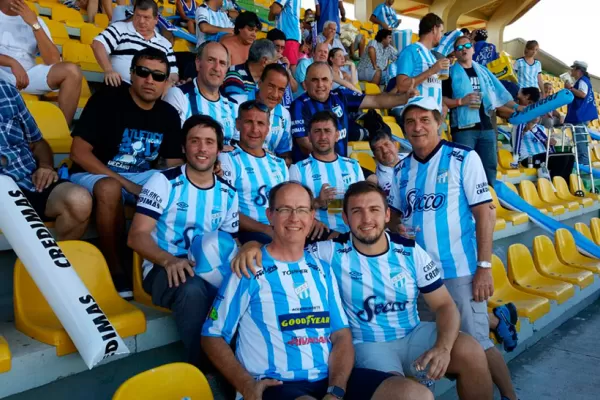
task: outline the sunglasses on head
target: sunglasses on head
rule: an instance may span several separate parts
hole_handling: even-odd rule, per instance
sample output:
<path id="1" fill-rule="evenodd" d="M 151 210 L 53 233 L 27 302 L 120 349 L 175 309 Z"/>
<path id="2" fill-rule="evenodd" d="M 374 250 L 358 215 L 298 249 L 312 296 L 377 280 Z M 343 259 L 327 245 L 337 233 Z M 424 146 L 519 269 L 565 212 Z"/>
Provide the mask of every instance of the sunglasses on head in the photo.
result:
<path id="1" fill-rule="evenodd" d="M 464 49 L 469 49 L 473 47 L 472 43 L 468 42 L 467 43 L 456 46 L 455 51 L 462 51 Z"/>
<path id="2" fill-rule="evenodd" d="M 248 111 L 254 108 L 256 108 L 261 111 L 267 113 L 269 112 L 269 108 L 264 104 L 256 100 L 248 100 L 250 101 L 243 102 L 238 108 L 244 111 Z"/>
<path id="3" fill-rule="evenodd" d="M 159 71 L 152 70 L 146 67 L 142 66 L 135 66 L 132 70 L 133 73 L 141 78 L 146 78 L 150 75 L 152 75 L 153 80 L 159 82 L 164 82 L 167 78 L 167 74 L 163 72 Z"/>

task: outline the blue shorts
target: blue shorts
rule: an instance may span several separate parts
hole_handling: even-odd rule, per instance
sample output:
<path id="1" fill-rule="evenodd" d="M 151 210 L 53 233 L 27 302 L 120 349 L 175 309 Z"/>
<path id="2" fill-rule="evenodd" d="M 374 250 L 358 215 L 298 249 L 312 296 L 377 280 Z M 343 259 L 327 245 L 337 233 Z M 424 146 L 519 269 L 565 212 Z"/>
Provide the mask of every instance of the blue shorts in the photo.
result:
<path id="1" fill-rule="evenodd" d="M 311 396 L 317 399 L 322 399 L 326 394 L 329 383 L 327 378 L 322 380 L 313 382 L 305 381 L 285 382 L 281 385 L 267 388 L 263 394 L 262 400 L 292 400 L 304 396 Z M 348 381 L 346 391 L 345 400 L 363 400 L 370 399 L 381 384 L 387 379 L 394 375 L 370 369 L 354 368 Z"/>
<path id="2" fill-rule="evenodd" d="M 70 175 L 70 181 L 87 189 L 89 193 L 93 195 L 93 190 L 96 183 L 100 180 L 107 177 L 107 175 L 93 174 L 85 172 L 81 173 L 77 173 Z M 121 176 L 139 185 L 143 186 L 155 173 L 160 172 L 157 170 L 148 170 L 148 171 L 137 173 L 120 173 Z M 137 203 L 137 197 L 123 189 L 122 194 L 124 203 L 134 205 Z"/>

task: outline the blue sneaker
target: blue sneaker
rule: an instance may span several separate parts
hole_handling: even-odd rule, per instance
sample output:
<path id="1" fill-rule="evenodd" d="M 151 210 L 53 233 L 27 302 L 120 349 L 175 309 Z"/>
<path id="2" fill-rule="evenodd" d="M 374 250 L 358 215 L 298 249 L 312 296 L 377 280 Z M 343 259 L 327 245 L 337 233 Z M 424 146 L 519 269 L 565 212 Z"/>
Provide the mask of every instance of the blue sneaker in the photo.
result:
<path id="1" fill-rule="evenodd" d="M 515 325 L 516 325 L 518 318 L 517 310 L 513 303 L 507 303 L 507 304 L 494 308 L 492 313 L 500 320 L 497 326 L 493 331 L 493 332 L 498 342 L 502 343 L 505 351 L 510 352 L 516 348 L 518 344 L 518 338 Z"/>

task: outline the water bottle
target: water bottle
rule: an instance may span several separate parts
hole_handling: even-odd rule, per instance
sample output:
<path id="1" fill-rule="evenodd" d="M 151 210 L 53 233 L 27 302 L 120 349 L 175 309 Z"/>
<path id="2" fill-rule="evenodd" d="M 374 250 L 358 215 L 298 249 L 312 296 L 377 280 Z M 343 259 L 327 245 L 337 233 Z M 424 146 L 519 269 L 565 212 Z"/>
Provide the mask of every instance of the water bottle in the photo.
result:
<path id="1" fill-rule="evenodd" d="M 411 374 L 418 382 L 426 387 L 433 393 L 435 388 L 435 381 L 427 377 L 429 366 L 422 370 L 417 370 L 416 363 L 413 362 L 411 365 Z"/>
<path id="2" fill-rule="evenodd" d="M 533 168 L 534 166 L 533 161 L 533 157 L 530 155 L 529 154 L 527 161 L 528 168 Z"/>

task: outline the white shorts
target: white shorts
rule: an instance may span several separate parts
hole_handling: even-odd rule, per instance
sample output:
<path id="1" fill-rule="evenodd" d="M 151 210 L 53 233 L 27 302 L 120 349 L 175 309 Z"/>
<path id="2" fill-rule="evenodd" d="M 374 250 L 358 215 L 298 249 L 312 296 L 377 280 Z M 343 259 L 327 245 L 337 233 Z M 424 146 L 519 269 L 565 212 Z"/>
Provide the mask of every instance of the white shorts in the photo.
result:
<path id="1" fill-rule="evenodd" d="M 29 85 L 24 89 L 22 91 L 29 94 L 36 95 L 42 95 L 51 92 L 58 92 L 58 89 L 52 90 L 47 83 L 47 77 L 52 66 L 41 64 L 37 64 L 27 71 L 29 79 Z M 8 82 L 16 86 L 16 79 L 14 75 L 4 69 L 0 69 L 0 79 Z"/>
<path id="2" fill-rule="evenodd" d="M 96 183 L 100 180 L 107 177 L 106 175 L 93 174 L 85 172 L 81 173 L 77 173 L 73 174 L 69 177 L 70 181 L 87 189 L 89 193 L 93 195 L 93 190 Z M 136 184 L 143 186 L 154 174 L 160 172 L 157 170 L 148 170 L 148 171 L 137 173 L 120 173 L 120 175 Z M 122 192 L 124 204 L 136 205 L 137 200 L 135 196 L 123 189 Z"/>
<path id="3" fill-rule="evenodd" d="M 400 373 L 405 376 L 411 376 L 411 366 L 414 361 L 424 353 L 435 345 L 437 338 L 437 331 L 436 324 L 432 322 L 421 322 L 411 333 L 403 338 L 387 342 L 367 342 L 355 344 L 356 363 L 355 367 L 373 369 L 384 372 L 393 372 Z"/>

